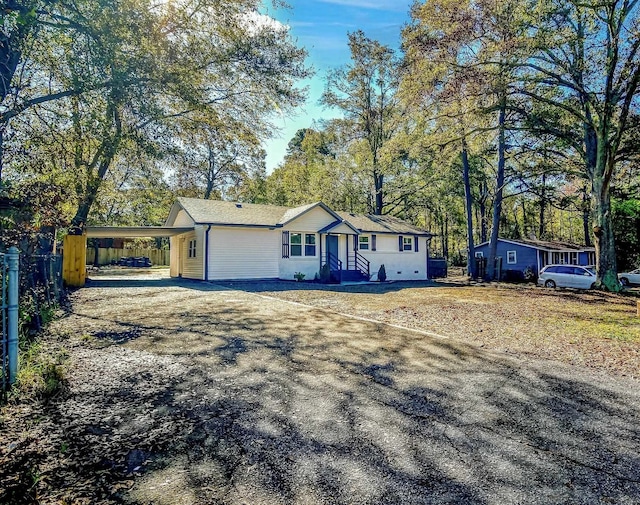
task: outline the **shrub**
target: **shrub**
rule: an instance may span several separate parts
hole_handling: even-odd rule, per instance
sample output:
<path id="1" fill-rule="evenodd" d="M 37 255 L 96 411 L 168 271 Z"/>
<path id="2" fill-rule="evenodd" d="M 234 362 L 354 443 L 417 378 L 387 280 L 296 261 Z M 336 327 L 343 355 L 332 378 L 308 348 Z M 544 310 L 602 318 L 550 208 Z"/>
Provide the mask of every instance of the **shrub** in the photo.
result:
<path id="1" fill-rule="evenodd" d="M 300 282 L 304 280 L 305 276 L 305 274 L 300 272 L 296 272 L 294 275 L 294 279 L 295 278 L 297 282 Z"/>
<path id="2" fill-rule="evenodd" d="M 385 282 L 387 278 L 385 266 L 386 265 L 382 264 L 379 269 L 378 272 L 378 281 L 381 282 Z"/>
<path id="3" fill-rule="evenodd" d="M 331 271 L 328 262 L 321 267 L 320 272 L 320 278 L 321 282 L 325 283 L 329 283 L 331 279 Z"/>

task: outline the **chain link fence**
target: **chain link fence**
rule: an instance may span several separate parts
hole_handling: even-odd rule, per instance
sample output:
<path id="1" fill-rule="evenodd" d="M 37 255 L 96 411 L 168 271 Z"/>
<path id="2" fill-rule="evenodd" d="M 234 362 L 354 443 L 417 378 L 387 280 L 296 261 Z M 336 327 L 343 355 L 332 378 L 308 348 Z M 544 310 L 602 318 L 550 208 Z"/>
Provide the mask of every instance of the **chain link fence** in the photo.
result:
<path id="1" fill-rule="evenodd" d="M 62 278 L 62 256 L 53 254 L 24 256 L 20 254 L 16 248 L 11 248 L 5 253 L 0 253 L 0 276 L 2 335 L 0 368 L 1 386 L 3 394 L 16 379 L 18 368 L 18 351 L 20 339 L 28 339 L 40 331 L 53 310 L 58 307 L 65 293 Z"/>

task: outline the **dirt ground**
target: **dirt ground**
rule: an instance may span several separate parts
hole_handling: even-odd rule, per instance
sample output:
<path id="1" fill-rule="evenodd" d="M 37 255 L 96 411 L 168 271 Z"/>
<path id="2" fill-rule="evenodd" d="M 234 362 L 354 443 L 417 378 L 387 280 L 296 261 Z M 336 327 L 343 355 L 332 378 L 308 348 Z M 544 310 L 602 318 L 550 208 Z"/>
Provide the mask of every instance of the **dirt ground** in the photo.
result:
<path id="1" fill-rule="evenodd" d="M 288 282 L 240 283 L 226 283 L 227 286 L 375 320 L 434 333 L 484 348 L 521 356 L 555 360 L 568 364 L 577 365 L 635 378 L 640 377 L 640 319 L 637 315 L 637 303 L 640 293 L 635 289 L 625 296 L 601 292 L 566 289 L 549 289 L 526 284 L 493 283 L 469 285 L 464 277 L 435 282 L 402 282 L 345 286 L 325 286 L 317 284 Z"/>
<path id="2" fill-rule="evenodd" d="M 439 336 L 342 315 L 329 308 L 339 299 L 340 312 L 355 311 L 354 292 L 271 289 L 270 294 L 329 307 L 307 307 L 234 287 L 162 279 L 156 274 L 126 281 L 104 277 L 72 295 L 70 311 L 51 328 L 49 346 L 66 349 L 69 357 L 66 390 L 46 403 L 11 404 L 2 411 L 0 430 L 0 503 L 77 504 L 503 504 L 594 503 L 637 504 L 640 496 L 640 381 L 601 369 L 535 359 L 531 354 L 490 349 L 492 336 L 480 347 L 466 343 L 454 334 Z M 417 310 L 413 293 L 398 285 L 382 292 L 359 293 L 378 302 L 366 301 L 357 314 L 372 318 L 389 310 L 389 322 L 411 324 L 397 315 L 397 300 L 407 300 L 404 311 Z M 438 310 L 443 321 L 469 309 L 446 308 L 447 293 Z M 428 327 L 428 331 L 439 334 L 443 327 Z M 488 332 L 489 319 L 481 327 Z"/>

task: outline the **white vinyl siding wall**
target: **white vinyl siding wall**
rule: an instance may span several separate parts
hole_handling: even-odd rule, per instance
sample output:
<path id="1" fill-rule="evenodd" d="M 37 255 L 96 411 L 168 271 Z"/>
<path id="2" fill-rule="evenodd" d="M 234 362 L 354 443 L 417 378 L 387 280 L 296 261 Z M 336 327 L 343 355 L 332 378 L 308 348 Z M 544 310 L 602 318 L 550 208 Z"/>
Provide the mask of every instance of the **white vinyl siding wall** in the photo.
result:
<path id="1" fill-rule="evenodd" d="M 358 252 L 370 262 L 370 272 L 372 275 L 371 280 L 377 280 L 377 273 L 381 265 L 384 264 L 388 280 L 423 280 L 427 279 L 427 254 L 426 239 L 423 237 L 416 237 L 412 235 L 402 235 L 412 238 L 412 250 L 399 252 L 398 235 L 386 234 L 376 234 L 376 251 L 368 250 L 361 250 Z M 419 251 L 415 253 L 413 241 L 419 240 Z"/>
<path id="2" fill-rule="evenodd" d="M 315 232 L 336 221 L 336 219 L 320 207 L 316 207 L 292 221 L 279 230 L 280 244 L 282 231 L 288 231 L 291 233 L 302 233 L 302 256 L 292 256 L 291 253 L 289 258 L 283 258 L 280 250 L 278 255 L 279 261 L 279 278 L 286 280 L 293 280 L 295 273 L 299 272 L 305 274 L 305 280 L 312 280 L 320 268 L 320 235 Z M 305 234 L 316 233 L 316 256 L 305 256 Z M 322 249 L 324 253 L 325 245 L 323 239 Z"/>
<path id="3" fill-rule="evenodd" d="M 183 278 L 204 280 L 204 231 L 201 227 L 197 227 L 194 231 L 177 237 L 180 243 L 179 251 L 181 268 L 179 273 Z M 196 239 L 196 256 L 189 259 L 189 242 Z"/>
<path id="4" fill-rule="evenodd" d="M 274 279 L 279 277 L 279 259 L 281 255 L 281 229 L 274 230 L 251 228 L 213 227 L 209 233 L 209 280 L 238 279 Z"/>
<path id="5" fill-rule="evenodd" d="M 282 258 L 281 250 L 279 256 L 279 278 L 286 280 L 293 280 L 295 274 L 299 272 L 305 274 L 305 280 L 310 280 L 314 279 L 315 274 L 319 273 L 320 251 L 320 235 L 308 232 L 300 232 L 302 236 L 302 256 L 294 256 L 290 254 L 288 258 Z M 315 256 L 307 256 L 305 253 L 305 235 L 312 234 L 315 236 L 316 246 Z M 280 237 L 283 231 L 280 230 Z"/>

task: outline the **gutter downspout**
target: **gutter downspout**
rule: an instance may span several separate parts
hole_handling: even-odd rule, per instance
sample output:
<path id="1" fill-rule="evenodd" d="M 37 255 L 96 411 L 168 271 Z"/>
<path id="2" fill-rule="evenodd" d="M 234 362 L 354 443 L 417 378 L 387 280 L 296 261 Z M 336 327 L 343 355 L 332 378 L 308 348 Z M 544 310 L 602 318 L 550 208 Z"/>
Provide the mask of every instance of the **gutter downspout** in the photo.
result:
<path id="1" fill-rule="evenodd" d="M 212 224 L 209 224 L 207 229 L 205 233 L 205 247 L 204 270 L 204 280 L 208 282 L 208 277 L 209 255 L 209 235 L 211 228 Z"/>

